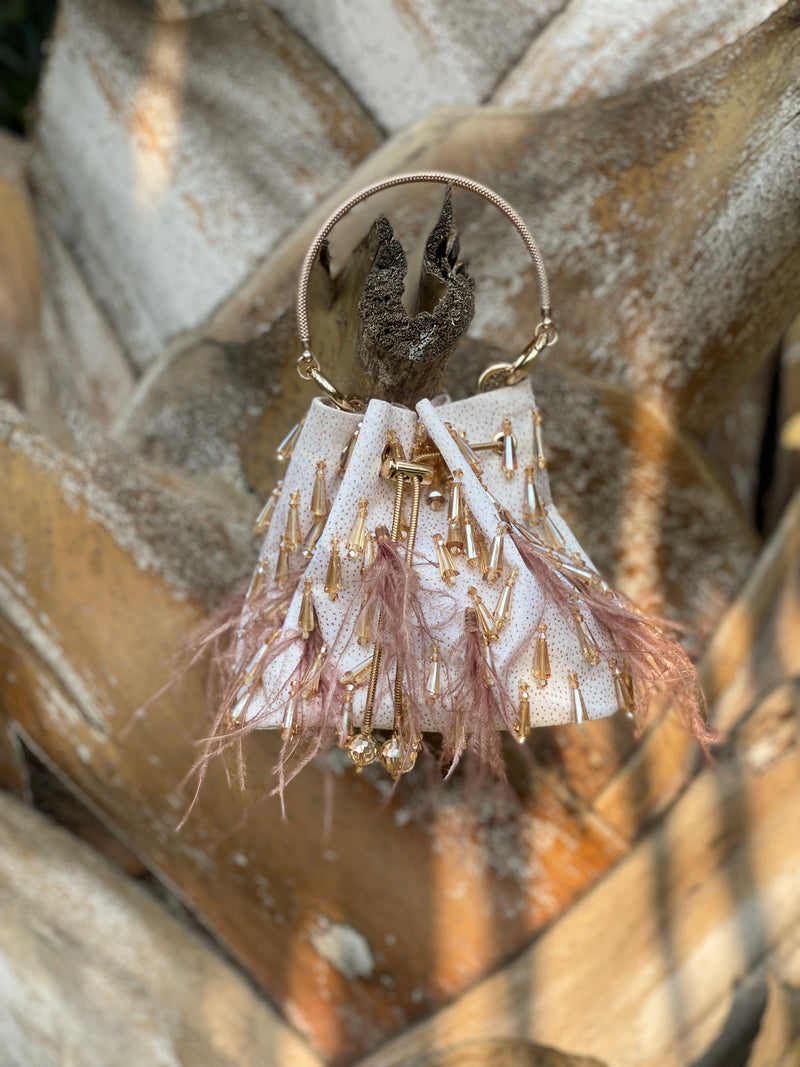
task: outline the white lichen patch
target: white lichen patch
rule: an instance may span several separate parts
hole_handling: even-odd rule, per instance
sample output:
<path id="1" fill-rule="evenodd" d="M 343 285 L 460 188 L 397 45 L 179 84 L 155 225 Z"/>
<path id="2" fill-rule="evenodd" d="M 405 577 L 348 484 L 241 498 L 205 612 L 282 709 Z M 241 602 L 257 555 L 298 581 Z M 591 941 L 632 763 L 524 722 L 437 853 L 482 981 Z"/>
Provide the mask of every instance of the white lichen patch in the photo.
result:
<path id="1" fill-rule="evenodd" d="M 375 959 L 366 937 L 350 925 L 333 921 L 321 915 L 309 933 L 309 939 L 318 954 L 347 979 L 368 978 L 375 968 Z"/>

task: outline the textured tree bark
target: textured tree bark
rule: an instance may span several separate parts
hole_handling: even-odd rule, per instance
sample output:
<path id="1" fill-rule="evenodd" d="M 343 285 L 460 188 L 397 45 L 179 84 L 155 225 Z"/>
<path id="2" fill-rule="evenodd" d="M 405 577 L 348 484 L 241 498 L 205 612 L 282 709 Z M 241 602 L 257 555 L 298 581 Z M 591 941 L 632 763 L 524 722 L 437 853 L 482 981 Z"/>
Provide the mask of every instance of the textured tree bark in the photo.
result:
<path id="1" fill-rule="evenodd" d="M 70 1061 L 88 1067 L 140 1067 L 145 1064 L 190 1064 L 194 1067 L 231 1067 L 232 1063 L 282 1067 L 322 1067 L 322 1062 L 254 990 L 248 982 L 184 921 L 168 912 L 158 900 L 44 815 L 0 793 L 0 845 L 4 859 L 0 873 L 0 911 L 4 930 L 0 947 L 0 1025 L 4 1064 L 55 1067 Z"/>
<path id="2" fill-rule="evenodd" d="M 425 242 L 418 277 L 408 277 L 406 257 L 386 218 L 377 219 L 367 240 L 373 251 L 373 264 L 366 275 L 358 306 L 359 324 L 356 357 L 368 396 L 413 407 L 421 398 L 434 396 L 441 384 L 449 357 L 468 328 L 474 312 L 474 284 L 458 259 L 459 243 L 454 228 L 451 195 L 448 191 L 439 219 Z"/>
<path id="3" fill-rule="evenodd" d="M 335 277 L 331 277 L 330 250 L 325 243 L 309 291 L 309 316 L 312 327 L 312 348 L 325 368 L 334 367 L 337 381 L 346 393 L 412 406 L 424 396 L 433 396 L 440 386 L 449 357 L 468 328 L 474 312 L 474 285 L 458 259 L 459 241 L 455 232 L 451 194 L 447 192 L 435 223 L 407 257 L 386 216 L 377 217 Z"/>

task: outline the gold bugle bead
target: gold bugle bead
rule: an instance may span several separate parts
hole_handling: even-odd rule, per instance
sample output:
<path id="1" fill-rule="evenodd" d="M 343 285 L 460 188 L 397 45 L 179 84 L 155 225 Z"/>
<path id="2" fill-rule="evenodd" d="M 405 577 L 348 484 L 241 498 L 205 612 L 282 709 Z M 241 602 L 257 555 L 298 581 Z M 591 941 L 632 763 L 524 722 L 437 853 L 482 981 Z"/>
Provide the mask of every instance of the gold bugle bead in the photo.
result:
<path id="1" fill-rule="evenodd" d="M 464 528 L 461 522 L 451 522 L 448 526 L 448 533 L 446 543 L 446 547 L 452 556 L 458 556 L 464 554 L 466 549 L 466 540 Z"/>
<path id="2" fill-rule="evenodd" d="M 520 743 L 524 742 L 530 731 L 530 701 L 529 686 L 525 681 L 520 684 L 520 699 L 518 717 L 514 725 L 515 733 L 517 739 Z"/>
<path id="3" fill-rule="evenodd" d="M 473 522 L 470 514 L 467 510 L 463 528 L 464 536 L 464 553 L 468 566 L 473 567 L 477 566 L 480 558 L 478 540 Z"/>
<path id="4" fill-rule="evenodd" d="M 364 555 L 362 565 L 362 572 L 374 562 L 376 553 L 375 550 L 375 538 L 373 534 L 368 533 L 365 540 Z"/>
<path id="5" fill-rule="evenodd" d="M 337 470 L 340 475 L 344 474 L 347 469 L 359 435 L 363 423 L 359 423 L 354 430 L 343 449 L 338 464 Z"/>
<path id="6" fill-rule="evenodd" d="M 285 536 L 281 539 L 274 579 L 276 584 L 284 584 L 289 580 L 290 574 L 289 559 L 292 553 L 292 551 L 287 544 Z"/>
<path id="7" fill-rule="evenodd" d="M 304 558 L 310 558 L 313 554 L 317 544 L 325 529 L 327 520 L 325 516 L 315 517 L 310 528 L 304 539 L 302 549 L 302 554 Z"/>
<path id="8" fill-rule="evenodd" d="M 579 687 L 578 674 L 574 671 L 568 671 L 571 688 L 571 696 L 572 716 L 575 722 L 580 725 L 584 724 L 588 719 L 588 712 L 583 695 Z"/>
<path id="9" fill-rule="evenodd" d="M 469 596 L 472 598 L 475 605 L 475 609 L 481 629 L 485 638 L 490 641 L 497 640 L 498 634 L 496 623 L 493 616 L 484 603 L 474 586 L 470 586 L 467 591 Z"/>
<path id="10" fill-rule="evenodd" d="M 339 594 L 343 589 L 341 562 L 339 554 L 339 541 L 335 536 L 331 541 L 331 550 L 323 591 L 330 596 L 331 601 L 337 600 Z"/>
<path id="11" fill-rule="evenodd" d="M 269 642 L 264 642 L 252 657 L 248 664 L 244 675 L 242 679 L 242 684 L 246 686 L 253 682 L 258 672 L 258 668 L 260 663 L 267 651 L 269 646 Z"/>
<path id="12" fill-rule="evenodd" d="M 448 549 L 441 534 L 437 533 L 433 537 L 436 549 L 441 578 L 448 584 L 453 584 L 455 577 L 460 573 L 451 554 Z"/>
<path id="13" fill-rule="evenodd" d="M 325 475 L 326 465 L 325 461 L 321 460 L 317 462 L 315 478 L 310 507 L 312 514 L 317 518 L 327 518 L 330 510 L 330 506 L 327 495 L 325 479 Z"/>
<path id="14" fill-rule="evenodd" d="M 303 591 L 298 618 L 298 628 L 300 629 L 303 639 L 307 639 L 316 626 L 316 615 L 313 603 L 312 590 L 312 583 L 310 578 L 306 578 L 304 581 Z"/>
<path id="15" fill-rule="evenodd" d="M 616 661 L 610 661 L 613 675 L 615 694 L 619 710 L 625 713 L 630 718 L 634 720 L 637 708 L 636 697 L 632 680 L 629 674 L 623 672 Z"/>
<path id="16" fill-rule="evenodd" d="M 546 508 L 543 508 L 542 520 L 543 536 L 546 543 L 551 547 L 557 550 L 563 549 L 565 545 L 564 537 L 549 515 Z"/>
<path id="17" fill-rule="evenodd" d="M 256 570 L 247 593 L 247 601 L 252 600 L 265 584 L 267 580 L 267 560 L 260 560 L 257 565 Z"/>
<path id="18" fill-rule="evenodd" d="M 547 464 L 543 446 L 541 427 L 541 416 L 538 410 L 534 408 L 533 413 L 533 446 L 534 462 L 537 467 L 542 470 L 546 469 Z"/>
<path id="19" fill-rule="evenodd" d="M 518 570 L 514 569 L 506 581 L 499 597 L 497 605 L 493 614 L 498 633 L 502 630 L 509 620 L 512 600 L 513 588 L 515 584 Z"/>
<path id="20" fill-rule="evenodd" d="M 228 729 L 238 729 L 243 723 L 245 714 L 249 703 L 251 699 L 251 693 L 247 687 L 243 686 L 238 690 L 236 703 L 226 717 L 226 724 Z"/>
<path id="21" fill-rule="evenodd" d="M 532 525 L 538 525 L 541 521 L 545 510 L 543 506 L 535 483 L 534 472 L 534 467 L 529 466 L 525 468 L 526 484 L 526 519 Z"/>
<path id="22" fill-rule="evenodd" d="M 358 644 L 364 646 L 370 643 L 372 639 L 373 623 L 373 609 L 369 602 L 369 596 L 365 595 L 356 627 L 356 635 Z"/>
<path id="23" fill-rule="evenodd" d="M 340 682 L 345 688 L 356 688 L 365 682 L 369 678 L 372 666 L 373 658 L 371 654 L 370 657 L 363 661 L 354 668 L 346 673 L 341 677 Z"/>
<path id="24" fill-rule="evenodd" d="M 478 554 L 478 565 L 482 578 L 486 580 L 488 569 L 488 551 L 485 539 L 481 530 L 476 528 L 476 542 Z"/>
<path id="25" fill-rule="evenodd" d="M 433 644 L 432 649 L 428 673 L 426 681 L 426 702 L 430 707 L 434 704 L 440 695 L 441 681 L 441 671 L 440 662 L 437 645 Z"/>
<path id="26" fill-rule="evenodd" d="M 534 656 L 534 669 L 533 673 L 539 687 L 543 688 L 547 686 L 551 673 L 549 654 L 546 635 L 547 631 L 547 625 L 543 621 L 539 626 L 539 635 Z"/>
<path id="27" fill-rule="evenodd" d="M 324 661 L 328 650 L 327 645 L 323 644 L 321 647 L 314 660 L 305 673 L 301 681 L 301 688 L 302 698 L 307 701 L 312 699 L 316 694 L 318 690 Z"/>
<path id="28" fill-rule="evenodd" d="M 352 530 L 345 546 L 346 554 L 349 559 L 354 560 L 364 555 L 366 539 L 366 518 L 369 505 L 367 499 L 361 499 L 358 503 L 358 514 Z"/>
<path id="29" fill-rule="evenodd" d="M 292 683 L 289 700 L 282 721 L 282 736 L 284 740 L 289 740 L 296 736 L 298 728 L 298 695 L 295 690 L 295 685 Z"/>
<path id="30" fill-rule="evenodd" d="M 510 419 L 504 418 L 503 422 L 502 449 L 502 469 L 507 479 L 511 479 L 517 467 L 516 444 L 516 439 L 513 434 Z"/>
<path id="31" fill-rule="evenodd" d="M 483 638 L 484 666 L 484 681 L 486 686 L 490 688 L 495 686 L 495 680 L 493 668 L 490 640 L 485 634 L 482 634 Z"/>
<path id="32" fill-rule="evenodd" d="M 291 458 L 298 439 L 302 430 L 305 420 L 303 419 L 293 427 L 279 445 L 276 454 L 278 460 L 283 462 Z"/>
<path id="33" fill-rule="evenodd" d="M 444 506 L 445 500 L 445 495 L 443 489 L 442 473 L 441 464 L 437 463 L 434 467 L 433 477 L 427 490 L 427 502 L 429 507 L 434 511 L 441 511 Z"/>
<path id="34" fill-rule="evenodd" d="M 339 743 L 340 747 L 345 747 L 350 739 L 354 736 L 353 723 L 353 691 L 348 689 L 345 693 L 341 713 L 341 721 L 339 733 Z"/>
<path id="35" fill-rule="evenodd" d="M 466 435 L 455 430 L 453 426 L 449 423 L 444 423 L 462 454 L 473 471 L 478 477 L 482 477 L 482 466 L 479 458 L 473 448 L 467 440 Z"/>
<path id="36" fill-rule="evenodd" d="M 294 491 L 290 497 L 289 507 L 284 538 L 288 550 L 292 552 L 296 551 L 302 540 L 298 512 L 300 495 L 298 491 Z"/>
<path id="37" fill-rule="evenodd" d="M 601 652 L 596 640 L 589 629 L 583 616 L 579 609 L 573 607 L 572 611 L 579 633 L 582 653 L 586 661 L 592 666 L 597 666 L 601 661 Z"/>
<path id="38" fill-rule="evenodd" d="M 448 523 L 457 523 L 461 522 L 463 515 L 463 486 L 461 481 L 464 473 L 460 470 L 455 470 L 453 474 L 448 507 Z"/>
<path id="39" fill-rule="evenodd" d="M 503 568 L 503 553 L 505 530 L 505 525 L 499 525 L 491 544 L 486 572 L 484 576 L 487 583 L 494 583 L 499 577 Z"/>
<path id="40" fill-rule="evenodd" d="M 278 482 L 259 513 L 254 524 L 254 532 L 257 534 L 265 534 L 270 527 L 283 485 L 283 480 Z"/>

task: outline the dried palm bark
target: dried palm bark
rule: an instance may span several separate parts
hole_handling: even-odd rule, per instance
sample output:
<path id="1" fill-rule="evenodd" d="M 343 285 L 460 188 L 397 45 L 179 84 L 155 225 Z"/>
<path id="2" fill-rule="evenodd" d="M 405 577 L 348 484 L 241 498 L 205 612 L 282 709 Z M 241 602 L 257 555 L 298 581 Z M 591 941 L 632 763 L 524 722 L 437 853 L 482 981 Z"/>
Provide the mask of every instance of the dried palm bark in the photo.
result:
<path id="1" fill-rule="evenodd" d="M 153 361 L 163 338 L 180 331 L 171 351 L 156 360 L 133 398 L 92 407 L 91 389 L 69 398 L 69 379 L 83 364 L 44 360 L 64 434 L 46 428 L 73 456 L 48 444 L 10 407 L 3 408 L 2 498 L 14 502 L 0 517 L 0 595 L 9 673 L 5 707 L 21 731 L 183 897 L 328 1059 L 340 1062 L 374 1046 L 454 996 L 520 949 L 629 849 L 630 843 L 688 780 L 693 754 L 665 728 L 618 774 L 633 741 L 622 722 L 598 724 L 584 735 L 549 732 L 532 767 L 516 747 L 510 755 L 512 788 L 475 810 L 457 793 L 437 812 L 425 808 L 419 783 L 409 783 L 390 808 L 377 808 L 379 785 L 310 767 L 289 798 L 290 824 L 255 799 L 270 785 L 279 742 L 270 734 L 253 739 L 250 797 L 231 796 L 219 767 L 211 776 L 195 817 L 180 838 L 173 831 L 187 800 L 176 787 L 194 758 L 193 740 L 202 729 L 202 670 L 137 718 L 133 712 L 166 678 L 165 656 L 251 564 L 247 523 L 276 474 L 270 448 L 309 401 L 292 367 L 296 348 L 290 305 L 297 263 L 319 218 L 309 218 L 250 278 L 253 248 L 247 241 L 227 280 L 248 279 L 206 325 L 213 301 L 193 298 L 179 317 L 140 261 L 132 298 L 116 303 L 119 274 L 93 228 L 48 186 L 45 165 L 38 173 L 40 197 L 111 312 L 135 368 Z M 554 271 L 565 330 L 561 351 L 575 374 L 540 373 L 535 383 L 547 413 L 560 503 L 608 574 L 656 607 L 667 603 L 703 640 L 746 573 L 757 549 L 750 526 L 681 425 L 705 432 L 730 406 L 748 369 L 762 365 L 797 296 L 796 190 L 788 178 L 796 155 L 796 2 L 743 42 L 696 68 L 622 98 L 543 115 L 500 110 L 440 114 L 421 122 L 373 154 L 351 181 L 353 186 L 392 169 L 442 164 L 498 185 L 532 221 Z M 472 350 L 456 366 L 455 383 L 494 346 L 513 348 L 532 326 L 520 258 L 493 217 L 465 200 L 455 204 L 479 289 Z M 378 257 L 393 252 L 392 239 L 380 223 L 341 272 L 337 265 L 370 227 L 362 212 L 336 232 L 332 269 L 318 269 L 313 311 L 329 363 L 340 374 L 364 338 L 354 306 Z M 766 612 L 763 597 L 745 605 L 746 623 L 711 661 L 712 693 L 718 693 Z M 182 40 L 222 33 L 226 42 L 241 40 L 228 12 L 168 31 L 158 70 Z M 431 211 L 429 195 L 382 203 L 402 237 Z M 122 120 L 111 116 L 111 128 L 130 136 L 132 66 L 123 65 Z M 73 281 L 72 265 L 47 238 L 46 272 Z M 330 837 L 322 838 L 322 812 L 331 793 L 335 801 Z M 54 62 L 51 77 L 51 110 L 66 72 Z M 740 315 L 743 277 L 757 323 Z M 173 239 L 152 229 L 154 256 Z M 588 370 L 613 380 L 592 386 L 580 377 Z M 685 198 L 678 221 L 669 213 L 678 194 Z M 455 340 L 438 331 L 443 359 Z M 748 211 L 766 187 L 756 222 Z M 740 241 L 732 252 L 726 242 L 734 224 Z M 92 71 L 93 101 L 104 86 Z M 445 240 L 441 263 L 455 268 Z"/>
<path id="2" fill-rule="evenodd" d="M 254 991 L 247 981 L 184 921 L 170 913 L 141 886 L 114 869 L 85 844 L 11 796 L 0 794 L 0 843 L 4 860 L 0 874 L 0 911 L 3 921 L 0 1027 L 5 1063 L 50 1067 L 70 1061 L 90 1067 L 136 1067 L 144 1063 L 190 1063 L 197 1067 L 227 1067 L 234 1062 L 279 1067 L 322 1067 L 320 1060 Z"/>

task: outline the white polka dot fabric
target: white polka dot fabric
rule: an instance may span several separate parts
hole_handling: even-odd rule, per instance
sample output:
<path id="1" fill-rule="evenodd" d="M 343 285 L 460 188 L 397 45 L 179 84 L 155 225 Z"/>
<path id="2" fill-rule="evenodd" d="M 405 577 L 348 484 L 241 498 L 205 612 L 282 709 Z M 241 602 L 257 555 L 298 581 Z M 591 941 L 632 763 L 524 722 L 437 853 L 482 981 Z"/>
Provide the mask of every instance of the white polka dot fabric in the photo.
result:
<path id="1" fill-rule="evenodd" d="M 302 534 L 306 534 L 313 520 L 310 505 L 318 461 L 325 460 L 326 491 L 331 505 L 326 527 L 303 576 L 310 579 L 317 623 L 339 677 L 371 657 L 371 647 L 358 645 L 354 632 L 363 597 L 360 561 L 347 560 L 344 548 L 357 517 L 359 500 L 368 500 L 367 529 L 372 533 L 379 524 L 391 527 L 395 485 L 380 475 L 381 456 L 390 430 L 396 434 L 407 458 L 411 456 L 417 422 L 421 422 L 451 473 L 461 471 L 465 501 L 489 548 L 500 523 L 493 495 L 517 521 L 525 521 L 526 467 L 533 465 L 538 494 L 563 537 L 567 554 L 586 556 L 552 503 L 546 471 L 534 465 L 534 400 L 528 381 L 457 402 L 422 401 L 415 411 L 372 400 L 363 416 L 342 412 L 319 398 L 313 402 L 285 473 L 283 489 L 261 552 L 271 577 L 275 567 L 292 491 L 299 492 Z M 452 586 L 444 584 L 438 568 L 434 534 L 447 535 L 447 509 L 433 511 L 423 490 L 414 560 L 418 572 L 426 618 L 437 639 L 445 691 L 463 657 L 464 609 L 475 605 L 467 590 L 474 585 L 491 613 L 495 610 L 507 575 L 517 570 L 509 621 L 491 646 L 497 676 L 516 703 L 523 683 L 529 685 L 531 726 L 574 722 L 570 671 L 576 672 L 589 717 L 600 718 L 618 710 L 613 677 L 606 658 L 592 667 L 584 657 L 576 628 L 547 602 L 534 576 L 527 570 L 509 535 L 504 538 L 503 575 L 491 585 L 461 555 L 454 558 L 459 571 Z M 287 681 L 300 656 L 303 642 L 299 637 L 288 652 L 268 667 L 262 688 L 248 708 L 248 719 L 260 726 L 281 727 L 286 706 Z M 501 431 L 506 418 L 516 439 L 518 468 L 510 479 L 503 474 L 502 457 L 493 451 L 481 451 L 482 483 L 469 467 L 450 430 L 464 433 L 470 443 L 488 442 Z M 323 592 L 333 536 L 341 544 L 343 590 L 335 601 Z M 546 687 L 539 687 L 533 674 L 539 622 L 546 622 L 551 675 Z M 450 710 L 444 697 L 430 706 L 419 701 L 422 729 L 440 732 Z M 393 707 L 389 685 L 381 686 L 373 720 L 376 728 L 392 728 Z M 303 586 L 302 579 L 283 624 L 285 633 L 297 633 Z M 337 473 L 340 455 L 359 423 L 360 431 L 345 474 Z M 604 651 L 614 647 L 587 612 L 585 621 Z M 355 691 L 354 718 L 357 726 L 363 715 L 366 685 Z M 431 648 L 419 647 L 422 679 L 427 671 Z M 304 722 L 313 721 L 313 703 L 303 712 Z"/>

